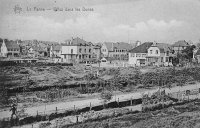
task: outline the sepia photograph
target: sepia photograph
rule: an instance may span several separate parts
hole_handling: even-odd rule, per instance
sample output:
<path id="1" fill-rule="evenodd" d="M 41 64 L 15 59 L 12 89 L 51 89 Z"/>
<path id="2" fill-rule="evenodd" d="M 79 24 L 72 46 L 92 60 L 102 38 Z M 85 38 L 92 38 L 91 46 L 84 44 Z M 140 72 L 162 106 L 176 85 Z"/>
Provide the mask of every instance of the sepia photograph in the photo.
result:
<path id="1" fill-rule="evenodd" d="M 200 128 L 200 0 L 0 0 L 0 128 Z"/>

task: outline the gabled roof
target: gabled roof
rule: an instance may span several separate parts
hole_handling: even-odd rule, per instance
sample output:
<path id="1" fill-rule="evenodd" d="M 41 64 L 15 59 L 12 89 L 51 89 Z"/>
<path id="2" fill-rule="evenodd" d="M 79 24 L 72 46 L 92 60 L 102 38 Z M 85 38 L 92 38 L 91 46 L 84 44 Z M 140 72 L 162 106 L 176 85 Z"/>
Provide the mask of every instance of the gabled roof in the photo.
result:
<path id="1" fill-rule="evenodd" d="M 60 45 L 53 45 L 52 48 L 53 51 L 60 51 L 62 46 Z"/>
<path id="2" fill-rule="evenodd" d="M 172 48 L 171 47 L 169 44 L 161 43 L 155 43 L 157 44 L 153 44 L 152 47 L 158 47 L 159 48 L 161 53 L 163 53 L 168 51 Z"/>
<path id="3" fill-rule="evenodd" d="M 190 46 L 189 43 L 184 40 L 180 40 L 176 42 L 171 46 L 174 47 L 183 47 L 184 46 L 185 47 Z"/>
<path id="4" fill-rule="evenodd" d="M 152 46 L 153 44 L 153 42 L 146 42 L 134 48 L 129 51 L 131 53 L 147 53 L 148 52 L 148 48 Z"/>
<path id="5" fill-rule="evenodd" d="M 200 50 L 199 48 L 196 54 L 196 55 L 200 55 Z"/>
<path id="6" fill-rule="evenodd" d="M 18 44 L 14 41 L 6 41 L 5 44 L 7 48 L 12 49 L 10 48 L 14 49 L 12 48 L 19 49 L 20 48 Z M 2 46 L 3 42 L 0 42 L 0 48 Z"/>
<path id="7" fill-rule="evenodd" d="M 104 43 L 106 46 L 108 50 L 108 51 L 112 51 L 112 46 L 113 48 L 114 49 L 124 49 L 129 50 L 133 47 L 128 43 L 122 42 L 112 43 L 114 42 L 104 42 Z"/>
<path id="8" fill-rule="evenodd" d="M 14 49 L 19 49 L 20 48 L 18 44 L 16 42 L 12 41 L 7 41 L 9 42 L 5 42 L 7 48 L 11 49 L 16 48 Z"/>
<path id="9" fill-rule="evenodd" d="M 44 52 L 45 51 L 42 47 L 38 46 L 32 46 L 27 49 L 30 49 L 31 48 L 35 51 L 40 52 Z"/>
<path id="10" fill-rule="evenodd" d="M 0 49 L 1 47 L 3 42 L 0 42 Z"/>
<path id="11" fill-rule="evenodd" d="M 92 43 L 91 42 L 87 42 L 84 40 L 78 37 L 76 38 L 75 38 L 71 40 L 67 40 L 67 43 L 61 44 L 64 46 L 72 45 L 75 46 L 79 46 L 84 45 L 82 46 L 87 45 L 92 45 Z"/>

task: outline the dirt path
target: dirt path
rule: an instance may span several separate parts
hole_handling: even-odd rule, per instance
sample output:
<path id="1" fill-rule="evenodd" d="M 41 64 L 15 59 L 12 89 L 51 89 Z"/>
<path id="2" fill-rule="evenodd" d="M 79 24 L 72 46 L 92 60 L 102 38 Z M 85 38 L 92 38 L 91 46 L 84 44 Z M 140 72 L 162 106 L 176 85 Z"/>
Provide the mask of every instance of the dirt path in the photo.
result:
<path id="1" fill-rule="evenodd" d="M 90 102 L 92 106 L 101 105 L 102 103 L 102 101 L 100 99 L 96 98 L 92 99 L 89 99 L 77 101 L 64 102 L 60 102 L 58 103 L 45 105 L 41 106 L 37 106 L 26 108 L 25 109 L 25 113 L 26 113 L 30 116 L 35 116 L 37 113 L 38 110 L 39 114 L 41 113 L 44 114 L 50 114 L 55 112 L 57 106 L 58 112 L 64 110 L 62 111 L 69 109 L 74 109 L 74 104 L 76 108 L 90 107 Z M 152 93 L 158 90 L 159 89 L 154 89 L 152 90 L 132 93 L 124 94 L 115 95 L 111 101 L 111 102 L 119 99 L 119 101 L 123 101 L 133 99 L 137 99 L 141 98 L 143 93 Z M 188 85 L 181 87 L 174 87 L 170 89 L 165 89 L 166 93 L 171 93 L 185 90 L 194 89 L 200 88 L 200 84 L 196 84 L 192 85 Z M 7 110 L 5 111 L 1 111 L 0 114 L 1 115 L 0 118 L 1 119 L 10 117 L 11 113 L 11 112 Z"/>

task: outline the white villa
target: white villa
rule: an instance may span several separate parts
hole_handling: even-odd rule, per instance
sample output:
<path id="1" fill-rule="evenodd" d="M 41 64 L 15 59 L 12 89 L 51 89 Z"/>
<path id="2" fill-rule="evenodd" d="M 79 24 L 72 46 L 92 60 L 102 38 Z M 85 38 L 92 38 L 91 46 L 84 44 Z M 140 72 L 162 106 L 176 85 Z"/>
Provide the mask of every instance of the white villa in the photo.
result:
<path id="1" fill-rule="evenodd" d="M 136 66 L 142 66 L 146 65 L 146 57 L 148 54 L 148 48 L 154 43 L 152 42 L 146 42 L 134 48 L 129 51 L 129 65 Z"/>

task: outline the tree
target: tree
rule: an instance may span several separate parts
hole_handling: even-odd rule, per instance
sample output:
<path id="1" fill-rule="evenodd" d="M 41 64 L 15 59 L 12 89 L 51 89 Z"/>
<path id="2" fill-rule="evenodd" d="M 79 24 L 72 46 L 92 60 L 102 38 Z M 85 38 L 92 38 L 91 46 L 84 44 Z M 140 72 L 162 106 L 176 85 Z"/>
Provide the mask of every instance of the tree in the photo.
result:
<path id="1" fill-rule="evenodd" d="M 193 51 L 196 47 L 197 46 L 193 45 L 188 47 L 182 51 L 182 57 L 188 60 L 190 61 L 188 62 L 192 62 L 193 55 Z"/>
<path id="2" fill-rule="evenodd" d="M 102 92 L 101 92 L 100 96 L 103 101 L 104 105 L 104 109 L 105 108 L 105 104 L 112 99 L 113 95 L 111 91 L 104 91 Z"/>

